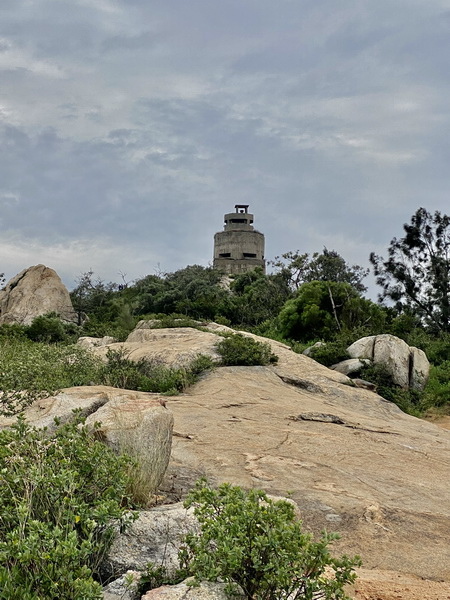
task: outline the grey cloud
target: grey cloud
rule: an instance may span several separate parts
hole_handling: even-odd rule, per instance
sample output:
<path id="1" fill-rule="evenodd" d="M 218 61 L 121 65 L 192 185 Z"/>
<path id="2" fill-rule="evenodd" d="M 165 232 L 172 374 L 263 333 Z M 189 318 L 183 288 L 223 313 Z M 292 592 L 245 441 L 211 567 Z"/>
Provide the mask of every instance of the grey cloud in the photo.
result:
<path id="1" fill-rule="evenodd" d="M 310 252 L 335 245 L 351 262 L 364 262 L 370 250 L 381 251 L 420 205 L 448 211 L 448 93 L 449 19 L 441 1 L 358 2 L 268 0 L 217 2 L 200 0 L 157 3 L 146 0 L 9 2 L 3 0 L 0 24 L 0 67 L 2 86 L 0 142 L 5 153 L 0 165 L 0 231 L 8 240 L 8 257 L 17 238 L 18 260 L 22 260 L 29 238 L 45 257 L 63 246 L 86 261 L 86 240 L 96 240 L 99 267 L 107 268 L 109 243 L 113 262 L 119 253 L 127 264 L 149 269 L 161 260 L 163 270 L 172 270 L 193 262 L 208 263 L 212 253 L 212 235 L 222 227 L 222 216 L 237 203 L 249 203 L 256 217 L 256 226 L 266 234 L 268 257 L 296 248 Z"/>

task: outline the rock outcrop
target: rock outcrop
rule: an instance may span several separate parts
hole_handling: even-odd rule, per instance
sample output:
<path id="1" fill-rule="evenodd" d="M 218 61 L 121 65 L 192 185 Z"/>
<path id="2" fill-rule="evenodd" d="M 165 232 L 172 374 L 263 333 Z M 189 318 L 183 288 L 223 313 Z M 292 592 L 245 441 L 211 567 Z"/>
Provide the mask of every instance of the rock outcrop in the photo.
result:
<path id="1" fill-rule="evenodd" d="M 130 333 L 125 342 L 108 344 L 94 348 L 96 355 L 104 358 L 108 350 L 125 350 L 129 359 L 137 361 L 142 358 L 159 362 L 174 368 L 186 367 L 200 354 L 206 354 L 212 357 L 215 361 L 219 362 L 220 358 L 214 347 L 218 340 L 217 334 L 206 331 L 201 331 L 188 327 L 178 327 L 167 329 L 151 328 L 146 321 L 140 321 L 134 331 Z M 86 342 L 81 343 L 87 348 Z"/>
<path id="2" fill-rule="evenodd" d="M 201 474 L 217 482 L 227 481 L 247 487 L 260 487 L 272 494 L 292 497 L 299 505 L 306 528 L 318 532 L 324 529 L 341 531 L 342 537 L 335 551 L 362 555 L 365 566 L 399 570 L 427 578 L 450 578 L 448 544 L 450 533 L 450 507 L 448 501 L 450 438 L 448 431 L 403 413 L 398 407 L 368 390 L 351 387 L 349 378 L 293 351 L 281 343 L 265 339 L 279 357 L 278 364 L 268 367 L 221 367 L 207 374 L 186 393 L 165 399 L 175 418 L 172 456 L 164 486 L 182 495 Z M 228 330 L 211 324 L 208 332 L 187 328 L 148 330 L 152 343 L 132 341 L 121 345 L 137 357 L 152 356 L 162 348 L 161 356 L 169 364 L 181 364 L 188 354 L 208 353 L 213 356 L 215 343 L 219 338 L 212 332 Z M 95 354 L 105 352 L 107 347 L 94 349 Z"/>
<path id="3" fill-rule="evenodd" d="M 159 588 L 151 590 L 142 596 L 142 600 L 229 600 L 229 596 L 225 592 L 225 584 L 219 583 L 203 582 L 197 587 L 189 586 L 184 582 L 177 585 L 171 586 L 163 586 Z M 242 596 L 236 596 L 237 599 L 245 597 Z"/>
<path id="4" fill-rule="evenodd" d="M 425 387 L 428 378 L 430 365 L 424 352 L 417 348 L 411 347 L 404 341 L 390 334 L 364 337 L 350 345 L 347 349 L 349 356 L 354 359 L 369 359 L 376 365 L 383 365 L 391 376 L 394 383 L 403 388 L 409 388 L 421 390 Z M 339 368 L 339 364 L 335 368 Z"/>
<path id="5" fill-rule="evenodd" d="M 10 324 L 15 323 L 29 326 L 36 317 L 52 312 L 56 313 L 64 320 L 68 322 L 77 322 L 77 316 L 73 308 L 68 291 L 55 271 L 43 265 L 37 265 L 24 270 L 9 281 L 4 289 L 0 291 L 0 324 Z"/>

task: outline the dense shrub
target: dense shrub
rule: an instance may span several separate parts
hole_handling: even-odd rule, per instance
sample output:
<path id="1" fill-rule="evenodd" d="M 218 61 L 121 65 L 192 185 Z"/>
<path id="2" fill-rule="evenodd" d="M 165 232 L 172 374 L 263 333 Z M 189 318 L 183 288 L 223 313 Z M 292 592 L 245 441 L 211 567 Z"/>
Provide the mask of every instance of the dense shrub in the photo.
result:
<path id="1" fill-rule="evenodd" d="M 330 366 L 349 358 L 347 351 L 348 343 L 344 340 L 339 340 L 331 341 L 319 346 L 314 347 L 309 355 L 312 358 L 318 362 L 326 366 Z"/>
<path id="2" fill-rule="evenodd" d="M 204 371 L 212 368 L 213 364 L 209 357 L 200 355 L 192 362 L 189 368 L 169 368 L 156 359 L 149 359 L 143 358 L 137 361 L 130 360 L 128 353 L 123 350 L 107 350 L 107 362 L 99 372 L 98 377 L 100 383 L 120 388 L 137 390 L 147 392 L 155 392 L 171 394 L 176 394 L 195 382 L 196 378 Z"/>
<path id="3" fill-rule="evenodd" d="M 223 365 L 237 366 L 242 365 L 266 365 L 277 362 L 278 358 L 272 351 L 269 343 L 264 342 L 260 342 L 248 336 L 241 334 L 226 334 L 218 343 L 216 347 L 218 352 L 221 357 Z"/>
<path id="4" fill-rule="evenodd" d="M 55 434 L 33 428 L 20 419 L 16 426 L 0 432 L 0 600 L 58 600 L 65 597 L 74 600 L 102 599 L 101 585 L 93 580 L 101 561 L 108 549 L 117 528 L 125 528 L 132 519 L 132 514 L 123 507 L 126 501 L 128 459 L 116 456 L 90 434 L 80 421 L 57 428 Z"/>
<path id="5" fill-rule="evenodd" d="M 26 330 L 27 330 L 26 326 L 21 325 L 17 324 L 2 324 L 0 327 L 0 340 L 11 339 L 26 339 Z"/>
<path id="6" fill-rule="evenodd" d="M 101 362 L 87 351 L 77 346 L 61 346 L 36 343 L 18 338 L 0 338 L 1 367 L 0 372 L 0 414 L 14 414 L 21 411 L 34 400 L 52 395 L 61 388 L 88 384 L 95 379 Z"/>
<path id="7" fill-rule="evenodd" d="M 241 589 L 248 600 L 298 600 L 306 598 L 320 598 L 330 600 L 347 599 L 343 589 L 344 585 L 355 580 L 353 568 L 361 563 L 358 557 L 332 558 L 329 549 L 330 543 L 339 537 L 335 534 L 323 533 L 320 541 L 314 542 L 311 535 L 303 532 L 301 522 L 296 520 L 292 504 L 286 501 L 273 501 L 261 490 L 245 491 L 239 487 L 223 484 L 216 490 L 209 487 L 205 481 L 200 481 L 189 494 L 185 503 L 186 507 L 193 506 L 201 529 L 199 534 L 192 533 L 187 535 L 179 556 L 184 573 L 193 575 L 196 582 L 203 580 L 224 581 L 230 594 Z"/>
<path id="8" fill-rule="evenodd" d="M 53 343 L 67 341 L 70 335 L 70 332 L 75 333 L 66 325 L 64 325 L 60 318 L 55 315 L 50 314 L 48 315 L 42 315 L 35 318 L 30 326 L 26 329 L 26 334 L 31 340 L 39 342 Z"/>

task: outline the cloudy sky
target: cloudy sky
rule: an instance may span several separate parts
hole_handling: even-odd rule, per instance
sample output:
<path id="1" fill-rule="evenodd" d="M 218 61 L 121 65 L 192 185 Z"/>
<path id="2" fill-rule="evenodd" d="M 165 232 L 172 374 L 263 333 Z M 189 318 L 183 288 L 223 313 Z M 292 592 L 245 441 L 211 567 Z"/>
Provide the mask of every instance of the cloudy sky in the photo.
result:
<path id="1" fill-rule="evenodd" d="M 0 269 L 9 278 L 30 265 L 43 263 L 56 269 L 70 289 L 79 274 L 91 268 L 106 281 L 119 281 L 122 272 L 128 281 L 156 271 L 172 271 L 190 264 L 208 265 L 212 258 L 214 233 L 222 229 L 223 215 L 244 202 L 255 215 L 255 226 L 266 235 L 266 255 L 268 259 L 290 250 L 313 252 L 325 247 L 339 251 L 349 262 L 367 265 L 370 251 L 385 254 L 388 245 L 419 206 L 450 213 L 450 0 L 0 0 Z"/>

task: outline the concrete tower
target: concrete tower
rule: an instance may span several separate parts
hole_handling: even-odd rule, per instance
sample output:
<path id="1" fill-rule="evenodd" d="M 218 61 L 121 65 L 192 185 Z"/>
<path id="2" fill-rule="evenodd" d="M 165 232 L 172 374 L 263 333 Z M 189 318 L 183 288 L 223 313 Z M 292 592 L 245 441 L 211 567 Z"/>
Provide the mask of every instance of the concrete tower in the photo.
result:
<path id="1" fill-rule="evenodd" d="M 262 267 L 265 273 L 264 247 L 265 243 L 263 234 L 255 230 L 253 226 L 253 214 L 248 213 L 248 205 L 235 205 L 235 212 L 231 213 L 225 214 L 224 219 L 225 222 L 224 231 L 216 233 L 214 237 L 214 257 L 213 266 L 227 274 L 238 274 L 252 270 L 257 267 Z"/>

